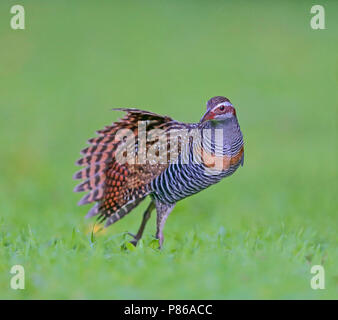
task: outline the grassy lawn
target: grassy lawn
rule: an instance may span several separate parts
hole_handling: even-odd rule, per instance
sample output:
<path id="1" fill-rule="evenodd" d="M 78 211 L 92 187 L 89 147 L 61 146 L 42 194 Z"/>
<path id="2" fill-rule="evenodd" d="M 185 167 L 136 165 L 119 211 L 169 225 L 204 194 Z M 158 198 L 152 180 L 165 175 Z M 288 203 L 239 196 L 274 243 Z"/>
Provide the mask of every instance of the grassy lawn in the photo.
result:
<path id="1" fill-rule="evenodd" d="M 337 172 L 338 2 L 325 0 L 326 30 L 310 29 L 311 1 L 286 1 L 280 4 L 226 1 L 105 1 L 99 2 L 22 0 L 26 13 L 26 30 L 12 30 L 9 24 L 11 1 L 0 2 L 0 156 L 0 299 L 174 299 L 326 299 L 338 299 L 338 227 Z M 74 164 L 86 142 L 99 129 L 120 117 L 121 113 L 109 111 L 113 107 L 137 107 L 170 116 L 180 121 L 197 122 L 205 111 L 205 102 L 214 95 L 226 95 L 235 105 L 245 140 L 245 165 L 232 176 L 198 194 L 178 203 L 166 224 L 164 250 L 158 251 L 154 245 L 155 215 L 151 220 L 139 248 L 125 246 L 129 239 L 125 231 L 136 232 L 148 200 L 114 226 L 92 234 L 94 220 L 83 219 L 89 208 L 75 205 L 81 196 L 72 192 L 76 183 L 71 177 L 78 168 Z M 10 289 L 11 267 L 18 264 L 25 266 L 25 290 Z M 325 268 L 325 290 L 313 290 L 310 285 L 312 266 L 319 264 Z"/>

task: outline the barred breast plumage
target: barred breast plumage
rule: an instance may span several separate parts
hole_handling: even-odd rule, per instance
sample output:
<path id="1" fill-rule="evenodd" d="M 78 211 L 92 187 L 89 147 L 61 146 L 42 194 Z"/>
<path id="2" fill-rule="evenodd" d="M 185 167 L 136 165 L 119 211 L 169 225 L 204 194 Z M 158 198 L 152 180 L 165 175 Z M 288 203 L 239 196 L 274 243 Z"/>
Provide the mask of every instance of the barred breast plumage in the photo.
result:
<path id="1" fill-rule="evenodd" d="M 198 135 L 193 134 L 194 140 L 189 144 L 188 153 L 189 162 L 183 165 L 179 159 L 175 163 L 171 164 L 157 177 L 151 183 L 151 188 L 155 198 L 166 203 L 174 203 L 198 192 L 218 182 L 222 179 L 234 173 L 239 166 L 244 163 L 244 156 L 243 137 L 238 123 L 236 117 L 213 127 L 209 122 L 200 124 L 196 126 L 190 126 L 188 130 L 196 129 L 201 133 Z M 216 129 L 222 130 L 223 135 L 222 139 L 218 142 L 219 146 L 222 150 L 218 156 L 221 158 L 222 166 L 224 161 L 228 164 L 221 168 L 215 168 L 206 164 L 206 157 L 201 156 L 201 159 L 197 160 L 194 156 L 198 153 L 197 149 L 204 150 L 204 154 L 215 152 L 217 148 L 217 139 L 209 139 L 202 133 L 209 129 L 212 135 Z"/>

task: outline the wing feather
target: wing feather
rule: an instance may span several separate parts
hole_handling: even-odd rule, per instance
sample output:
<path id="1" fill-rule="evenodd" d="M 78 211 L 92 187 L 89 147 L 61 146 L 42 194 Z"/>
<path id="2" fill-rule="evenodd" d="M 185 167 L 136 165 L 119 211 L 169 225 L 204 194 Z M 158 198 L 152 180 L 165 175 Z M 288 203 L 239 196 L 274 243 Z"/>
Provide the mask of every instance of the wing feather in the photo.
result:
<path id="1" fill-rule="evenodd" d="M 117 108 L 112 110 L 122 111 L 126 113 L 124 117 L 118 121 L 97 131 L 98 136 L 88 140 L 89 146 L 81 151 L 83 157 L 76 162 L 77 165 L 85 167 L 73 175 L 73 179 L 86 179 L 81 183 L 75 187 L 74 192 L 89 192 L 80 200 L 79 205 L 96 202 L 95 206 L 88 212 L 87 217 L 89 217 L 100 214 L 99 218 L 103 221 L 108 218 L 107 225 L 113 223 L 121 218 L 142 201 L 151 191 L 149 187 L 150 182 L 160 174 L 169 165 L 165 163 L 153 165 L 148 163 L 142 164 L 120 164 L 116 159 L 118 147 L 122 142 L 120 138 L 122 134 L 120 130 L 126 129 L 130 130 L 134 133 L 136 142 L 138 135 L 138 121 L 146 121 L 147 125 L 147 131 L 154 129 L 165 129 L 178 122 L 167 116 L 163 116 L 143 110 L 127 108 Z M 154 141 L 147 143 L 147 149 L 153 145 Z"/>

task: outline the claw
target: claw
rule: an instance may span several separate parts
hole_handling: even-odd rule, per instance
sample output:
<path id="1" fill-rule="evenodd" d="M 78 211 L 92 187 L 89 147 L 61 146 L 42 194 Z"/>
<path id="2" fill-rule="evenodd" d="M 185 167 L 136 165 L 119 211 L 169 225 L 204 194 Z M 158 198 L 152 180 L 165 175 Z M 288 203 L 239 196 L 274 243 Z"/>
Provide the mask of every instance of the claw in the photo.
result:
<path id="1" fill-rule="evenodd" d="M 128 242 L 130 243 L 136 247 L 138 242 L 138 240 L 132 240 Z"/>
<path id="2" fill-rule="evenodd" d="M 133 234 L 129 232 L 126 233 L 132 237 L 132 238 L 136 239 L 136 235 Z"/>
<path id="3" fill-rule="evenodd" d="M 139 240 L 136 235 L 133 234 L 129 232 L 126 233 L 131 236 L 133 239 L 134 240 L 128 241 L 136 247 Z"/>

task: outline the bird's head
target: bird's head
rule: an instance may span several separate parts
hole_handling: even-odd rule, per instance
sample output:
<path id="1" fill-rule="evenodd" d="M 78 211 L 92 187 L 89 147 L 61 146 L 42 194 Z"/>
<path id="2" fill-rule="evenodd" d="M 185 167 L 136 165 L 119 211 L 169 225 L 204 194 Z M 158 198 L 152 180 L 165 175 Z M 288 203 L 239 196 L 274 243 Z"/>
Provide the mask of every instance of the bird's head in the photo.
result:
<path id="1" fill-rule="evenodd" d="M 206 112 L 201 119 L 200 122 L 203 122 L 209 120 L 213 120 L 220 121 L 236 117 L 236 113 L 235 109 L 230 101 L 230 100 L 225 97 L 219 96 L 218 96 L 211 98 L 207 103 L 207 110 Z"/>

